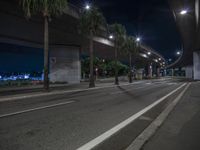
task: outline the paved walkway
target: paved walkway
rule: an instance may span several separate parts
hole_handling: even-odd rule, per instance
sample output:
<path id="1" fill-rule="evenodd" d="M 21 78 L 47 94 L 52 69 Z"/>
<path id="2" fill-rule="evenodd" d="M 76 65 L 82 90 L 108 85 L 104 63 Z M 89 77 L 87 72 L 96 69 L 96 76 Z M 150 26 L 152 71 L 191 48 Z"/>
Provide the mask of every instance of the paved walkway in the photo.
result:
<path id="1" fill-rule="evenodd" d="M 144 147 L 143 150 L 200 150 L 200 83 L 198 82 L 197 82 L 192 84 L 188 91 L 183 98 L 169 116 L 168 118 L 158 131 L 156 133 Z"/>

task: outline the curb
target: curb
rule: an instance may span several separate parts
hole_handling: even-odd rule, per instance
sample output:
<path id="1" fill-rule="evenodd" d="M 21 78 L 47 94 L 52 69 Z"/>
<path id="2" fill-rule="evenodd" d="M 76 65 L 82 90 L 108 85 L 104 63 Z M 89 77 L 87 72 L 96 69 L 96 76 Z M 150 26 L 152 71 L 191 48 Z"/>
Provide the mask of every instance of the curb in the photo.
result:
<path id="1" fill-rule="evenodd" d="M 150 140 L 150 139 L 156 132 L 163 123 L 167 118 L 172 111 L 181 99 L 191 84 L 192 83 L 189 83 L 178 96 L 177 96 L 173 102 L 168 105 L 165 109 L 151 124 L 136 138 L 130 145 L 126 150 L 141 150 L 145 144 L 146 143 Z"/>
<path id="2" fill-rule="evenodd" d="M 126 86 L 131 85 L 138 84 L 141 82 L 136 82 L 132 83 L 127 83 L 119 85 L 110 84 L 110 85 L 98 87 L 91 88 L 77 89 L 73 90 L 69 90 L 55 91 L 47 93 L 38 93 L 26 95 L 16 96 L 8 97 L 0 98 L 0 103 L 3 102 L 8 101 L 21 100 L 19 99 L 34 98 L 44 96 L 48 96 L 60 94 L 64 94 L 68 93 L 79 92 L 89 91 L 101 89 L 105 88 L 109 88 L 121 86 Z"/>

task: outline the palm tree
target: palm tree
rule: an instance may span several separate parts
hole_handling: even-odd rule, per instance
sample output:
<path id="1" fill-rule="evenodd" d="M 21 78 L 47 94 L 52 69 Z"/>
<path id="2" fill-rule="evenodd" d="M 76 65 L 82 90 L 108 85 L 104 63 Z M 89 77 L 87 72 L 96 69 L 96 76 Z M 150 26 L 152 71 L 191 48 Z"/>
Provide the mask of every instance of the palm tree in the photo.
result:
<path id="1" fill-rule="evenodd" d="M 48 78 L 49 72 L 49 21 L 52 15 L 61 15 L 66 7 L 67 7 L 67 0 L 20 0 L 20 3 L 25 14 L 29 19 L 32 15 L 32 14 L 41 13 L 44 19 L 44 88 L 45 90 L 49 90 L 49 76 Z"/>
<path id="2" fill-rule="evenodd" d="M 139 47 L 135 39 L 133 38 L 135 37 L 129 36 L 127 37 L 126 38 L 126 39 L 124 43 L 124 47 L 123 45 L 125 51 L 129 56 L 129 81 L 131 84 L 133 80 L 132 77 L 132 58 L 134 55 L 135 57 L 139 50 Z"/>
<path id="3" fill-rule="evenodd" d="M 106 23 L 105 24 L 105 19 L 102 13 L 95 7 L 93 7 L 88 10 L 85 10 L 82 14 L 80 21 L 80 28 L 82 33 L 87 35 L 89 36 L 89 40 L 90 58 L 90 79 L 89 86 L 90 88 L 95 87 L 94 76 L 94 52 L 93 39 L 94 37 L 97 33 Z"/>
<path id="4" fill-rule="evenodd" d="M 118 75 L 118 63 L 117 65 L 118 59 L 118 53 L 121 49 L 122 51 L 122 48 L 126 34 L 126 30 L 124 26 L 120 24 L 114 23 L 116 24 L 111 25 L 110 28 L 110 32 L 113 34 L 114 38 L 115 54 L 115 84 L 117 85 L 119 84 Z"/>

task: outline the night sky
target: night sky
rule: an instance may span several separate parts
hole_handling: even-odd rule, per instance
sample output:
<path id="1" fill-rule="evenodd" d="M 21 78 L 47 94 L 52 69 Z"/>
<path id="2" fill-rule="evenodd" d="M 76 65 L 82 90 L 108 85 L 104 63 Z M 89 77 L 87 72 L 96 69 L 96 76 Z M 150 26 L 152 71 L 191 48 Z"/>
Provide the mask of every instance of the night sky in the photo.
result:
<path id="1" fill-rule="evenodd" d="M 173 16 L 172 12 L 170 11 L 169 6 L 166 0 L 96 0 L 96 4 L 101 9 L 109 24 L 117 22 L 125 25 L 127 30 L 128 34 L 136 36 L 141 36 L 143 42 L 153 48 L 164 56 L 166 59 L 175 57 L 175 52 L 181 48 L 181 44 L 180 39 Z"/>

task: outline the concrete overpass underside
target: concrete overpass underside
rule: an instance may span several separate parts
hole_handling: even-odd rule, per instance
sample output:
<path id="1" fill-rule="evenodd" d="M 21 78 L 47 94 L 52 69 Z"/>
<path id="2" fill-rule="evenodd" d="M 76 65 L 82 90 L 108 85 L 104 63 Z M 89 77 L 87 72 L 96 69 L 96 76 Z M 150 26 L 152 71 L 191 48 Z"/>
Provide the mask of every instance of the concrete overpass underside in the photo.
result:
<path id="1" fill-rule="evenodd" d="M 180 67 L 185 67 L 186 69 L 186 75 L 188 78 L 192 78 L 196 80 L 200 80 L 200 4 L 199 0 L 168 0 L 174 15 L 175 21 L 177 25 L 177 28 L 180 34 L 182 40 L 183 46 L 183 50 L 182 57 L 178 60 L 172 65 L 169 67 L 175 67 L 173 68 Z M 180 11 L 184 9 L 188 11 L 188 13 L 184 15 L 180 15 Z"/>

